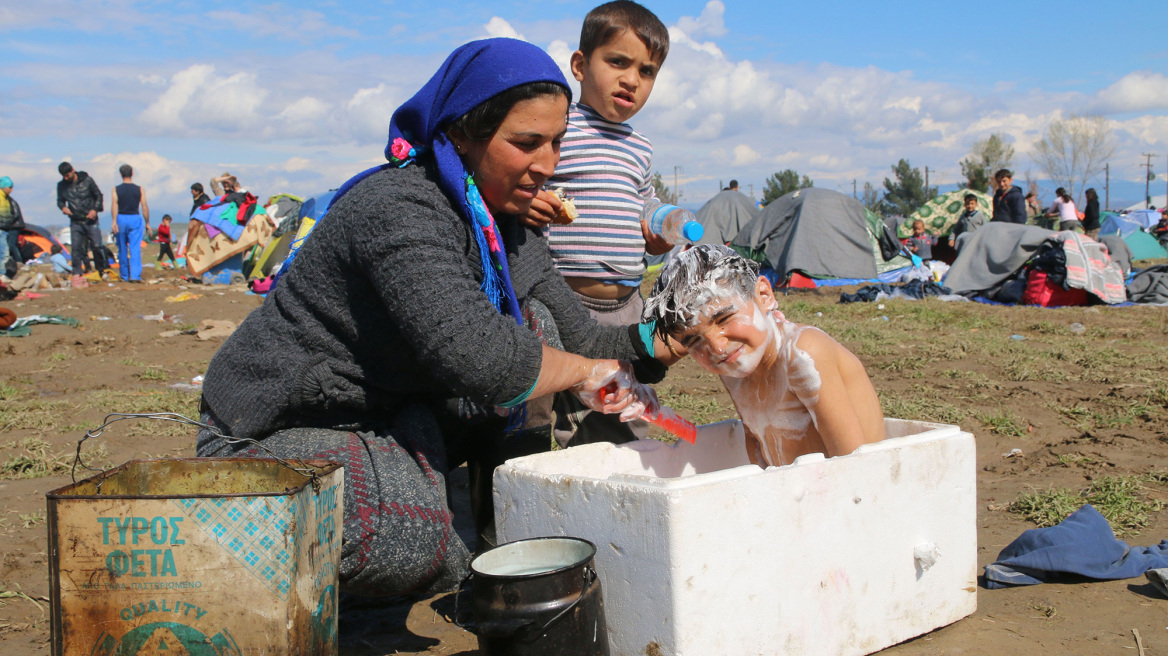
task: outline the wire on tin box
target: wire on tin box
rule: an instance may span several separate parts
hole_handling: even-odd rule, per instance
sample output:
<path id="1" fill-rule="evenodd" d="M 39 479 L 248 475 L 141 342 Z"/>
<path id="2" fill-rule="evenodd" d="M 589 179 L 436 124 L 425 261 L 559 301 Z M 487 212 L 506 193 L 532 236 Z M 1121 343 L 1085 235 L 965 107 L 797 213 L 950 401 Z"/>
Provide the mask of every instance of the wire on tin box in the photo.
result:
<path id="1" fill-rule="evenodd" d="M 105 471 L 88 465 L 82 460 L 81 453 L 82 445 L 87 439 L 100 437 L 106 428 L 115 423 L 130 419 L 152 419 L 188 425 L 206 430 L 231 445 L 248 444 L 256 446 L 282 465 L 312 480 L 315 490 L 319 484 L 316 470 L 297 460 L 298 466 L 276 455 L 260 441 L 252 438 L 236 438 L 223 433 L 218 427 L 191 419 L 178 413 L 164 412 L 166 413 L 109 413 L 104 419 L 102 424 L 96 428 L 87 431 L 82 439 L 77 442 L 75 457 L 71 470 L 71 479 L 76 483 L 76 470 L 78 465 L 87 470 L 98 472 Z M 97 491 L 99 495 L 102 481 L 98 481 Z"/>

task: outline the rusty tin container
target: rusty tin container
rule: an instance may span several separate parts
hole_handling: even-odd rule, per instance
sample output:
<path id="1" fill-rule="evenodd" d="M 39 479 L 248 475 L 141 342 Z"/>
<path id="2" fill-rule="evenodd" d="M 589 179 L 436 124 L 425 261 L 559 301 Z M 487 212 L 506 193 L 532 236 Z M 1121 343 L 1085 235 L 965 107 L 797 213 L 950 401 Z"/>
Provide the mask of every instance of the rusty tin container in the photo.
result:
<path id="1" fill-rule="evenodd" d="M 51 616 L 51 647 L 53 656 L 120 656 L 124 654 L 186 654 L 190 656 L 337 655 L 337 575 L 341 546 L 343 470 L 339 464 L 320 460 L 294 461 L 316 473 L 312 478 L 275 460 L 239 458 L 137 460 L 47 493 Z"/>

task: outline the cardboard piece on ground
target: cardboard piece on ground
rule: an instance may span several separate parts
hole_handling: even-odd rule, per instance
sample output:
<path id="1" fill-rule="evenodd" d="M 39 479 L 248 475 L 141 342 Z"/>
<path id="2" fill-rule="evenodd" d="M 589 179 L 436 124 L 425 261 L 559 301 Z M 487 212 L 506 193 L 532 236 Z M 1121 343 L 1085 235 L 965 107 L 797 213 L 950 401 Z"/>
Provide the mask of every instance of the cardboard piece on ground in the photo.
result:
<path id="1" fill-rule="evenodd" d="M 232 334 L 236 328 L 236 323 L 225 320 L 216 320 L 206 319 L 201 322 L 197 334 L 198 340 L 205 341 L 216 338 L 226 338 Z"/>

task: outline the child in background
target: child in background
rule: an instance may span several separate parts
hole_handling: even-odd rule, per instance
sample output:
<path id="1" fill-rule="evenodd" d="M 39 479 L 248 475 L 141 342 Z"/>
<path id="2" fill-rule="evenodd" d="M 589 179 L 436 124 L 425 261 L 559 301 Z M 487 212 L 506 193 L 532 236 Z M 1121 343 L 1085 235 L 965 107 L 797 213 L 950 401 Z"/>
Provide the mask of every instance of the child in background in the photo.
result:
<path id="1" fill-rule="evenodd" d="M 53 243 L 51 247 L 49 260 L 52 265 L 52 269 L 53 273 L 69 275 L 72 273 L 72 266 L 64 254 L 61 245 Z"/>
<path id="2" fill-rule="evenodd" d="M 885 437 L 883 417 L 878 397 L 860 359 L 825 333 L 814 327 L 789 322 L 777 308 L 777 301 L 767 278 L 758 276 L 757 264 L 740 257 L 729 246 L 701 245 L 681 253 L 663 268 L 645 305 L 644 321 L 656 321 L 655 330 L 663 339 L 676 339 L 705 370 L 718 374 L 736 406 L 745 430 L 747 451 L 753 463 L 763 467 L 785 465 L 804 454 L 847 455 L 863 444 L 880 441 Z"/>
<path id="3" fill-rule="evenodd" d="M 652 145 L 627 123 L 647 102 L 669 47 L 669 34 L 663 23 L 649 10 L 630 0 L 618 0 L 595 7 L 584 19 L 579 49 L 571 55 L 571 71 L 581 85 L 579 101 L 571 106 L 559 164 L 548 185 L 551 191 L 562 190 L 574 203 L 579 216 L 568 225 L 547 224 L 547 237 L 554 264 L 592 316 L 602 325 L 624 325 L 638 322 L 644 305 L 638 289 L 645 270 L 644 255 L 669 252 L 673 245 L 651 232 L 642 216 L 646 199 L 655 198 L 652 182 Z M 640 421 L 626 424 L 573 403 L 569 394 L 557 398 L 557 415 L 565 420 L 555 432 L 562 444 L 598 441 L 622 442 L 647 436 L 647 424 Z M 558 216 L 562 203 L 552 192 L 540 191 L 533 203 L 527 222 L 546 224 Z"/>
<path id="4" fill-rule="evenodd" d="M 169 214 L 165 214 L 159 226 L 156 237 L 156 241 L 159 245 L 159 253 L 156 262 L 160 264 L 163 268 L 174 268 L 176 261 L 171 245 L 171 226 L 172 218 Z M 170 261 L 169 265 L 162 260 L 164 256 L 169 257 Z"/>
<path id="5" fill-rule="evenodd" d="M 924 260 L 932 260 L 931 248 L 935 245 L 937 240 L 935 236 L 925 232 L 925 227 L 924 222 L 920 220 L 916 220 L 913 224 L 913 235 L 908 239 L 907 244 L 909 251 Z"/>
<path id="6" fill-rule="evenodd" d="M 1161 246 L 1165 246 L 1168 245 L 1168 208 L 1165 208 L 1162 212 L 1162 217 L 1155 227 L 1152 228 L 1152 233 L 1158 240 Z"/>
<path id="7" fill-rule="evenodd" d="M 987 222 L 986 216 L 978 210 L 978 199 L 976 195 L 972 194 L 966 194 L 963 199 L 964 207 L 964 211 L 958 219 L 951 232 L 950 237 L 950 246 L 956 248 L 957 240 L 961 234 L 972 233 L 982 226 Z"/>

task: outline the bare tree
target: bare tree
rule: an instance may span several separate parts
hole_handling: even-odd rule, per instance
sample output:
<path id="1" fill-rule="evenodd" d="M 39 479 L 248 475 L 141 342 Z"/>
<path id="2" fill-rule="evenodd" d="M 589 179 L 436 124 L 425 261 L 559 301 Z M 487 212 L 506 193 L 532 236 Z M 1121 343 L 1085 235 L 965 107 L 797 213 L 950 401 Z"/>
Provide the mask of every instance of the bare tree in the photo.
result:
<path id="1" fill-rule="evenodd" d="M 1014 147 L 1005 141 L 1007 135 L 1000 133 L 994 133 L 985 139 L 976 141 L 971 148 L 969 155 L 960 162 L 962 173 L 967 178 L 967 188 L 983 192 L 989 191 L 991 177 L 998 169 L 1009 168 L 1014 154 Z"/>
<path id="2" fill-rule="evenodd" d="M 1075 115 L 1065 119 L 1055 119 L 1046 127 L 1043 137 L 1035 143 L 1033 158 L 1043 171 L 1058 184 L 1066 186 L 1077 203 L 1081 200 L 1080 195 L 1089 178 L 1102 170 L 1107 160 L 1115 154 L 1116 144 L 1111 126 L 1104 117 L 1093 115 Z"/>

